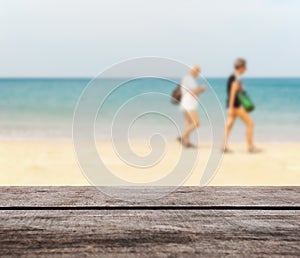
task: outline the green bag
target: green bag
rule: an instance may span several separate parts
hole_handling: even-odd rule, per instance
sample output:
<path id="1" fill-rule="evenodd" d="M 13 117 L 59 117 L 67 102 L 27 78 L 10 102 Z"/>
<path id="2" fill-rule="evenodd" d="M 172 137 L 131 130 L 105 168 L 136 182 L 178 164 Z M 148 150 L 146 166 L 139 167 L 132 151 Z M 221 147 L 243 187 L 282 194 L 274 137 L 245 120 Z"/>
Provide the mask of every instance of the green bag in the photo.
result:
<path id="1" fill-rule="evenodd" d="M 239 101 L 243 107 L 244 107 L 246 111 L 250 112 L 254 110 L 255 108 L 255 107 L 252 101 L 246 93 L 245 91 L 240 91 L 242 92 L 239 92 L 237 96 Z"/>

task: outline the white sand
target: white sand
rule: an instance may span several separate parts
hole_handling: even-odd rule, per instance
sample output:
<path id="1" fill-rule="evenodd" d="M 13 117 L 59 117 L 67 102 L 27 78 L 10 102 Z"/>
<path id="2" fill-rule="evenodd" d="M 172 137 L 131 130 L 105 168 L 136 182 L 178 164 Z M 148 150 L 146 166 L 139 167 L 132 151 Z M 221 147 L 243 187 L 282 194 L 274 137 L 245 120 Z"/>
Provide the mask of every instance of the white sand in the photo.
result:
<path id="1" fill-rule="evenodd" d="M 77 164 L 72 143 L 70 142 L 52 142 L 38 141 L 16 142 L 0 142 L 0 185 L 4 186 L 13 185 L 90 185 Z M 300 185 L 300 143 L 278 143 L 258 144 L 264 151 L 258 154 L 250 154 L 246 152 L 245 144 L 235 143 L 230 146 L 235 152 L 231 154 L 225 154 L 215 177 L 210 183 L 210 185 L 236 185 L 240 186 L 271 185 Z M 108 142 L 100 142 L 99 152 L 108 168 L 115 174 L 122 178 L 136 182 L 147 182 L 159 179 L 164 175 L 171 171 L 180 156 L 180 148 L 179 143 L 171 142 L 167 144 L 165 156 L 159 164 L 153 166 L 151 169 L 143 170 L 125 164 L 114 154 L 113 149 Z M 210 151 L 209 144 L 203 144 L 200 148 L 200 158 L 197 162 L 195 170 L 185 183 L 185 185 L 198 185 Z M 132 148 L 139 153 L 146 155 L 149 150 L 148 146 L 143 143 L 135 143 Z"/>

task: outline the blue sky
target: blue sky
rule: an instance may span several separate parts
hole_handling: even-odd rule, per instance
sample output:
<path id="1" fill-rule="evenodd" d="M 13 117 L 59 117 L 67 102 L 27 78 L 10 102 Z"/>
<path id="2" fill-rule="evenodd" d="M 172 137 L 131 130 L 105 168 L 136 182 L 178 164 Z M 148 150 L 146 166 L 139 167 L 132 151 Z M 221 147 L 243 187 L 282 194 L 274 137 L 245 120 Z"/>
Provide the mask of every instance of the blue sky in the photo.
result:
<path id="1" fill-rule="evenodd" d="M 201 65 L 205 76 L 227 76 L 232 70 L 232 62 L 237 57 L 245 57 L 248 61 L 248 76 L 300 76 L 300 1 L 292 0 L 212 0 L 208 1 L 196 0 L 87 0 L 0 0 L 0 77 L 87 77 L 94 76 L 107 67 L 115 63 L 132 57 L 149 56 L 158 56 L 171 58 L 188 64 L 197 63 Z"/>

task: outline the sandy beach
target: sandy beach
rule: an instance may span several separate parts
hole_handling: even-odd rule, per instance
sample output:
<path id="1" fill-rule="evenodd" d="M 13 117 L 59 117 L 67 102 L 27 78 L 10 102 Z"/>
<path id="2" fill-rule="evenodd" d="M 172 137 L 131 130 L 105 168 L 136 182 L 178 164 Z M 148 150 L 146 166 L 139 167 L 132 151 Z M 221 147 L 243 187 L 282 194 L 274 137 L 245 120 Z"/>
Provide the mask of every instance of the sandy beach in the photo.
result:
<path id="1" fill-rule="evenodd" d="M 90 185 L 78 166 L 74 152 L 72 142 L 54 141 L 22 141 L 6 142 L 4 141 L 0 143 L 0 155 L 1 153 L 0 166 L 1 171 L 0 178 L 0 185 L 5 186 L 16 186 L 20 185 L 24 186 L 53 185 Z M 241 143 L 234 143 L 230 145 L 234 152 L 229 154 L 224 155 L 216 175 L 210 183 L 210 185 L 226 186 L 271 186 L 284 185 L 295 186 L 300 184 L 300 143 L 271 143 L 257 144 L 264 150 L 260 153 L 254 154 L 250 154 L 246 152 L 245 144 Z M 145 173 L 138 169 L 125 164 L 114 154 L 113 149 L 108 142 L 102 142 L 98 144 L 102 147 L 99 153 L 108 168 L 119 177 L 136 182 L 145 182 L 158 179 L 171 170 L 174 163 L 180 154 L 179 144 L 176 142 L 168 142 L 166 149 L 166 153 L 163 160 Z M 202 144 L 200 147 L 201 158 L 197 162 L 195 169 L 183 185 L 198 185 L 200 181 L 201 175 L 200 171 L 204 169 L 206 163 L 206 159 L 209 155 L 210 151 L 209 145 Z M 135 151 L 140 154 L 146 154 L 149 150 L 145 144 L 140 147 L 132 146 Z"/>

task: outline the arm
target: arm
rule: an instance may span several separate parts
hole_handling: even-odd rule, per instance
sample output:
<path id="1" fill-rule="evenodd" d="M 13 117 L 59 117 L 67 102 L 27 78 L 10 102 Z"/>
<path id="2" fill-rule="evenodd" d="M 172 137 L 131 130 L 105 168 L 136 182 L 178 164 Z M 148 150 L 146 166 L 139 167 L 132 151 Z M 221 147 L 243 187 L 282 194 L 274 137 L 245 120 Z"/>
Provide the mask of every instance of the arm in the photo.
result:
<path id="1" fill-rule="evenodd" d="M 206 87 L 203 85 L 200 86 L 195 89 L 191 90 L 192 93 L 197 96 L 206 90 Z"/>

